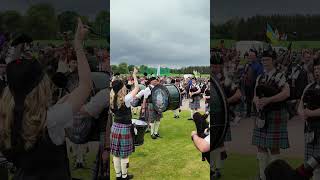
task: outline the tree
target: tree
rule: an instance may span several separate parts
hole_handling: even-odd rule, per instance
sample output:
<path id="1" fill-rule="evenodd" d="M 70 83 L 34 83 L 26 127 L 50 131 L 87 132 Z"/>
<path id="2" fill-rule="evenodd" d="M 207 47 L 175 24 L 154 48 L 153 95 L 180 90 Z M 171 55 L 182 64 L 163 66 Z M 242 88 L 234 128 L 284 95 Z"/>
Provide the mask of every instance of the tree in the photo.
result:
<path id="1" fill-rule="evenodd" d="M 55 39 L 57 34 L 56 33 L 58 29 L 58 23 L 57 19 L 55 15 L 55 9 L 49 4 L 44 4 L 39 4 L 32 6 L 27 10 L 26 17 L 26 27 L 25 31 L 29 33 L 34 39 L 40 39 L 38 40 L 45 39 Z"/>
<path id="2" fill-rule="evenodd" d="M 1 23 L 3 27 L 4 30 L 10 32 L 21 32 L 23 29 L 23 17 L 19 12 L 15 11 L 5 11 L 5 12 L 1 14 Z"/>
<path id="3" fill-rule="evenodd" d="M 94 24 L 94 28 L 96 32 L 105 36 L 109 36 L 110 28 L 110 13 L 106 11 L 102 11 L 98 13 L 95 19 Z"/>
<path id="4" fill-rule="evenodd" d="M 118 72 L 121 74 L 128 74 L 129 73 L 128 68 L 128 67 L 127 63 L 120 63 L 118 66 Z"/>
<path id="5" fill-rule="evenodd" d="M 134 70 L 134 65 L 130 65 L 129 64 L 128 69 L 130 72 Z"/>
<path id="6" fill-rule="evenodd" d="M 78 13 L 77 13 L 73 11 L 64 11 L 58 15 L 59 27 L 60 32 L 63 32 L 72 31 L 74 34 L 77 23 L 77 17 L 79 16 Z"/>

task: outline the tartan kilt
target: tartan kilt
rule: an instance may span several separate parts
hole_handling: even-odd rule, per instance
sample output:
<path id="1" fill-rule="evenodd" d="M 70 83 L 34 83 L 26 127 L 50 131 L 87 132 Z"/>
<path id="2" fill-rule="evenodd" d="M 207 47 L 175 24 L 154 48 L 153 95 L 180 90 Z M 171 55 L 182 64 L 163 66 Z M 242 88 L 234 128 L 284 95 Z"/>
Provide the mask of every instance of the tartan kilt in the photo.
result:
<path id="1" fill-rule="evenodd" d="M 125 158 L 129 156 L 134 150 L 133 139 L 131 129 L 132 124 L 125 124 L 117 123 L 113 123 L 112 127 L 111 128 L 111 143 L 110 141 L 111 147 L 111 154 L 113 155 L 121 158 Z"/>
<path id="2" fill-rule="evenodd" d="M 310 143 L 306 143 L 306 132 L 304 135 L 305 146 L 304 153 L 304 158 L 305 164 L 309 158 L 313 156 L 319 156 L 320 154 L 320 132 L 318 131 L 319 132 L 315 132 L 315 137 L 314 142 L 309 144 Z"/>
<path id="3" fill-rule="evenodd" d="M 253 145 L 263 148 L 274 149 L 285 149 L 289 148 L 289 141 L 288 137 L 287 124 L 289 117 L 289 115 L 285 107 L 280 110 L 276 111 L 270 111 L 266 113 L 266 115 L 267 127 L 263 128 L 259 128 L 255 126 L 253 131 L 252 144 Z"/>
<path id="4" fill-rule="evenodd" d="M 154 108 L 154 105 L 152 103 L 148 103 L 145 110 L 146 114 L 146 117 L 145 117 L 148 122 L 153 123 L 156 121 L 160 121 L 160 120 L 163 116 L 162 117 L 162 113 L 157 112 Z"/>
<path id="5" fill-rule="evenodd" d="M 189 107 L 189 108 L 193 110 L 196 109 L 200 109 L 200 103 L 201 97 L 199 96 L 194 96 L 196 97 L 192 98 L 192 103 L 190 98 Z"/>

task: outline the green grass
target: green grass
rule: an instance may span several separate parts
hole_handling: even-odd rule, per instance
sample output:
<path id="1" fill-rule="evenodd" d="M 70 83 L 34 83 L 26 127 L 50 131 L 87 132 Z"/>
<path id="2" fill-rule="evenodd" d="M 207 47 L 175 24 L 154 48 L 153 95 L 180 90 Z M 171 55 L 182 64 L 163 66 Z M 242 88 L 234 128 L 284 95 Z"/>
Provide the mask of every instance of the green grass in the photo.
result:
<path id="1" fill-rule="evenodd" d="M 320 41 L 293 41 L 292 48 L 297 50 L 305 48 L 320 48 Z M 229 48 L 233 47 L 234 43 L 238 41 L 235 40 L 224 40 L 225 47 Z M 211 39 L 211 47 L 217 47 L 220 42 L 220 39 Z M 278 46 L 288 47 L 290 41 L 285 41 L 287 42 L 280 42 Z"/>
<path id="2" fill-rule="evenodd" d="M 162 138 L 155 140 L 151 139 L 150 134 L 145 134 L 144 144 L 142 146 L 136 147 L 136 151 L 129 157 L 130 161 L 130 165 L 129 172 L 135 176 L 134 179 L 141 180 L 177 180 L 209 179 L 209 166 L 207 162 L 201 162 L 201 153 L 197 151 L 190 138 L 191 131 L 196 129 L 193 121 L 186 120 L 190 117 L 189 111 L 183 111 L 178 120 L 173 118 L 173 114 L 170 110 L 169 112 L 164 113 L 164 117 L 161 121 L 160 130 L 160 134 Z M 111 179 L 115 179 L 113 164 L 111 164 Z"/>
<path id="3" fill-rule="evenodd" d="M 228 154 L 228 158 L 227 159 L 224 163 L 224 169 L 220 172 L 222 172 L 222 178 L 219 180 L 235 180 L 233 179 L 242 180 L 255 180 L 258 175 L 258 170 L 259 172 L 258 166 L 258 162 L 256 159 L 256 155 L 243 155 L 231 153 L 232 154 Z M 295 158 L 283 158 L 294 168 L 295 168 L 299 166 L 303 163 L 303 159 Z"/>

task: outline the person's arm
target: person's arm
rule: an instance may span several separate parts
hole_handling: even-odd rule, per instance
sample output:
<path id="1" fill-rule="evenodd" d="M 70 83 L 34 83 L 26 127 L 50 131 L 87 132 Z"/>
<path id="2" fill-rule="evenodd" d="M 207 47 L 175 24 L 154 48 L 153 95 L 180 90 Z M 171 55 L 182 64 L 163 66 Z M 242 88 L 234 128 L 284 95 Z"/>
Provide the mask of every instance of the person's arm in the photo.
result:
<path id="1" fill-rule="evenodd" d="M 210 151 L 210 145 L 205 139 L 201 138 L 195 133 L 193 133 L 192 138 L 195 146 L 200 152 L 204 153 Z"/>
<path id="2" fill-rule="evenodd" d="M 134 88 L 130 93 L 132 97 L 135 97 L 139 91 L 140 88 L 139 87 L 138 80 L 136 75 L 138 71 L 135 67 L 134 69 L 133 75 L 134 81 Z"/>
<path id="3" fill-rule="evenodd" d="M 68 96 L 66 100 L 72 107 L 72 111 L 75 113 L 79 111 L 83 104 L 86 100 L 90 94 L 90 92 L 92 88 L 92 82 L 90 68 L 86 58 L 82 43 L 88 31 L 88 29 L 84 27 L 80 18 L 78 18 L 78 24 L 77 31 L 76 31 L 74 43 L 77 59 L 79 79 L 79 83 L 78 87 L 73 90 Z"/>
<path id="4" fill-rule="evenodd" d="M 228 103 L 232 103 L 237 101 L 241 99 L 241 93 L 238 87 L 234 95 L 231 96 L 233 97 L 228 98 L 227 102 L 228 100 Z"/>

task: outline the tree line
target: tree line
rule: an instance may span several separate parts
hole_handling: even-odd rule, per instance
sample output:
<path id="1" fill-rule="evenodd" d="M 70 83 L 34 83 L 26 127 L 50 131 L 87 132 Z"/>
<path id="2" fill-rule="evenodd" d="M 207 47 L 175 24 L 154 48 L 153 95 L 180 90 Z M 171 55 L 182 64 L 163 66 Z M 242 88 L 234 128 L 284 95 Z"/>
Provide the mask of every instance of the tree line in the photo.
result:
<path id="1" fill-rule="evenodd" d="M 175 69 L 167 68 L 165 69 L 169 69 L 170 73 L 175 74 L 193 74 L 194 71 L 196 71 L 202 74 L 209 74 L 210 72 L 210 67 L 208 66 L 190 66 L 188 67 L 184 67 L 179 69 Z M 112 71 L 113 73 L 128 74 L 133 71 L 134 67 L 134 65 L 128 65 L 128 64 L 123 62 L 117 65 L 111 65 Z M 148 72 L 148 69 L 156 69 L 145 65 L 140 65 L 139 68 L 139 72 L 141 73 Z"/>
<path id="2" fill-rule="evenodd" d="M 268 22 L 274 29 L 277 28 L 280 33 L 286 33 L 288 36 L 288 41 L 311 41 L 320 40 L 320 15 L 273 15 L 269 16 L 255 15 L 257 16 L 250 17 L 246 19 L 244 18 L 234 18 L 222 24 L 213 24 L 211 21 L 211 35 L 212 39 L 223 39 L 246 40 L 254 40 L 267 41 L 266 32 L 266 27 Z"/>
<path id="3" fill-rule="evenodd" d="M 30 35 L 33 39 L 40 40 L 54 40 L 63 38 L 59 33 L 71 31 L 73 35 L 77 24 L 77 17 L 80 16 L 83 22 L 88 25 L 96 32 L 100 34 L 104 35 L 104 39 L 109 39 L 110 25 L 110 12 L 106 11 L 102 11 L 97 14 L 94 20 L 91 21 L 88 16 L 84 16 L 74 11 L 65 11 L 57 14 L 53 6 L 49 4 L 45 3 L 40 3 L 29 7 L 29 8 L 24 15 L 16 11 L 12 10 L 5 11 L 0 13 L 0 32 L 19 33 L 26 33 Z M 100 36 L 91 35 L 91 38 L 103 39 Z"/>

